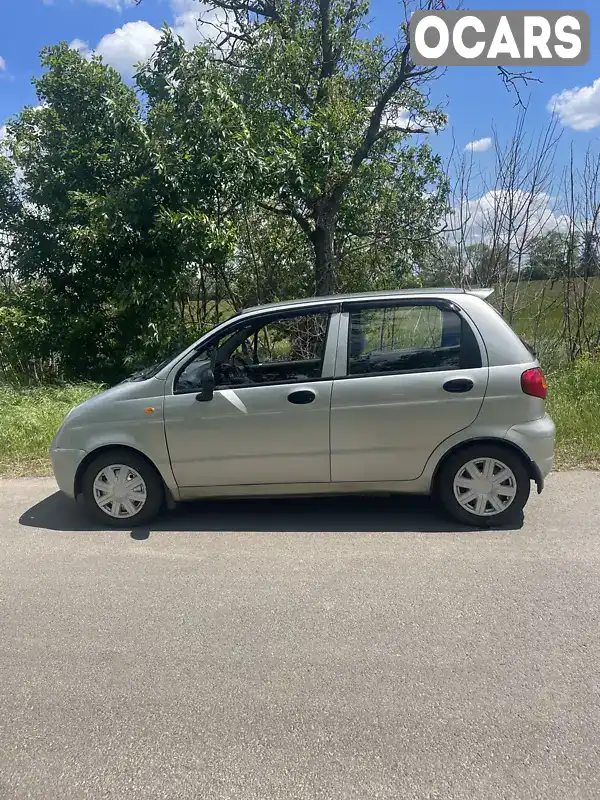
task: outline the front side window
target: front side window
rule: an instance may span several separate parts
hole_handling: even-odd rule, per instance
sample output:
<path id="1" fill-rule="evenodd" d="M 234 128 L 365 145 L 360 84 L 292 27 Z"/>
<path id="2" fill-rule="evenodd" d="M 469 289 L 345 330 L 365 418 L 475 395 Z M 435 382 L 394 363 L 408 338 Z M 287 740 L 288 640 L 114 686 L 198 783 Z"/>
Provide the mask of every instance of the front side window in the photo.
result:
<path id="1" fill-rule="evenodd" d="M 350 313 L 348 352 L 348 375 L 353 376 L 456 369 L 478 365 L 473 362 L 474 353 L 473 346 L 478 350 L 472 331 L 466 328 L 461 318 L 456 312 L 433 305 L 420 304 L 358 309 Z M 469 338 L 468 353 L 465 345 L 465 335 Z"/>
<path id="2" fill-rule="evenodd" d="M 207 369 L 213 369 L 216 389 L 231 388 L 270 384 L 308 382 L 321 378 L 328 330 L 329 313 L 305 313 L 251 320 L 241 325 L 201 351 L 189 362 L 176 379 L 175 393 L 199 392 L 203 375 Z"/>

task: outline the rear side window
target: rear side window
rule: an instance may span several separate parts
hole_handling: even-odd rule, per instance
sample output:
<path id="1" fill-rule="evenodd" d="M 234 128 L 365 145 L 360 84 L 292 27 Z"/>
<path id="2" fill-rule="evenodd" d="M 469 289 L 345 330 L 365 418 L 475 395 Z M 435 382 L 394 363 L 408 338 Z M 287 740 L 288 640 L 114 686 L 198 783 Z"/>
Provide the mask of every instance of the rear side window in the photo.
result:
<path id="1" fill-rule="evenodd" d="M 348 353 L 348 376 L 355 376 L 394 373 L 438 371 L 477 367 L 481 365 L 481 357 L 477 343 L 471 328 L 455 311 L 430 304 L 425 305 L 412 304 L 352 310 L 350 314 Z"/>

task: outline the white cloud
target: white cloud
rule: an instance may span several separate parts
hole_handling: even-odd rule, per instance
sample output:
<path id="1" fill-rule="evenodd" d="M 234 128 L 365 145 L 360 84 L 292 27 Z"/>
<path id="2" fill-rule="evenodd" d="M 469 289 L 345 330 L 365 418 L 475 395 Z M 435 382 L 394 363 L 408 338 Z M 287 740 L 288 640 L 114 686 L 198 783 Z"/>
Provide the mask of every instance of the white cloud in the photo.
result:
<path id="1" fill-rule="evenodd" d="M 6 69 L 6 63 L 5 59 L 1 56 L 0 57 L 0 71 L 2 71 Z"/>
<path id="2" fill-rule="evenodd" d="M 76 38 L 71 41 L 69 45 L 70 48 L 78 52 L 85 53 L 89 52 L 89 46 L 88 42 L 86 42 L 80 39 Z"/>
<path id="3" fill-rule="evenodd" d="M 600 77 L 591 86 L 577 87 L 563 91 L 552 96 L 547 107 L 550 112 L 556 114 L 563 125 L 578 131 L 588 131 L 600 126 Z"/>
<path id="4" fill-rule="evenodd" d="M 8 134 L 7 126 L 5 124 L 0 126 L 0 155 L 10 157 L 7 138 Z"/>
<path id="5" fill-rule="evenodd" d="M 146 21 L 140 20 L 135 22 L 130 22 L 103 37 L 95 48 L 90 48 L 89 43 L 78 38 L 74 39 L 69 46 L 87 58 L 94 54 L 101 56 L 104 62 L 118 70 L 127 80 L 134 75 L 134 66 L 151 58 L 162 32 Z M 196 0 L 170 0 L 174 17 L 172 31 L 183 39 L 186 47 L 191 48 L 199 43 L 218 38 L 218 29 L 230 28 L 234 29 L 233 23 L 229 21 L 225 12 L 206 9 L 206 5 Z M 118 9 L 123 5 L 122 0 L 86 0 L 90 2 L 100 2 Z M 132 0 L 126 0 L 127 4 L 131 5 Z"/>
<path id="6" fill-rule="evenodd" d="M 492 145 L 492 141 L 491 137 L 486 137 L 481 139 L 469 142 L 465 148 L 466 151 L 475 152 L 484 152 L 488 150 Z"/>
<path id="7" fill-rule="evenodd" d="M 519 190 L 500 189 L 487 191 L 481 197 L 466 201 L 453 209 L 448 218 L 448 229 L 462 229 L 462 234 L 469 243 L 490 241 L 494 237 L 497 241 L 506 243 L 510 249 L 517 249 L 534 237 L 553 231 L 568 231 L 570 220 L 568 215 L 562 214 L 556 206 L 556 200 L 544 192 L 533 193 Z M 452 236 L 456 237 L 461 235 L 453 232 Z"/>
<path id="8" fill-rule="evenodd" d="M 152 55 L 161 36 L 161 32 L 146 21 L 141 21 L 127 23 L 110 34 L 105 35 L 100 41 L 95 49 L 95 53 L 103 58 L 103 61 L 116 69 L 126 78 L 130 78 L 134 72 L 134 64 L 147 61 Z"/>
<path id="9" fill-rule="evenodd" d="M 382 124 L 387 127 L 398 127 L 407 128 L 415 125 L 414 121 L 411 117 L 410 110 L 403 108 L 396 109 L 388 108 L 384 113 L 382 120 Z"/>
<path id="10" fill-rule="evenodd" d="M 435 132 L 435 128 L 406 108 L 387 108 L 382 117 L 382 127 L 396 127 L 405 129 L 410 132 L 411 131 L 423 130 L 431 133 Z M 366 108 L 369 113 L 374 111 L 374 106 L 371 106 Z"/>
<path id="11" fill-rule="evenodd" d="M 194 0 L 172 0 L 171 4 L 174 15 L 174 22 L 173 29 L 176 34 L 182 37 L 187 47 L 190 48 L 217 34 L 217 25 L 222 26 L 226 21 L 226 15 L 223 11 L 208 10 L 205 5 Z"/>
<path id="12" fill-rule="evenodd" d="M 221 32 L 226 31 L 236 32 L 237 27 L 233 18 L 221 9 L 208 9 L 206 4 L 197 0 L 171 0 L 171 5 L 174 16 L 173 32 L 183 39 L 186 47 L 190 48 L 201 43 L 222 41 Z"/>
<path id="13" fill-rule="evenodd" d="M 135 5 L 135 0 L 85 0 L 85 2 L 91 5 L 98 5 L 103 6 L 116 11 L 122 11 L 123 8 L 127 6 L 131 6 Z"/>

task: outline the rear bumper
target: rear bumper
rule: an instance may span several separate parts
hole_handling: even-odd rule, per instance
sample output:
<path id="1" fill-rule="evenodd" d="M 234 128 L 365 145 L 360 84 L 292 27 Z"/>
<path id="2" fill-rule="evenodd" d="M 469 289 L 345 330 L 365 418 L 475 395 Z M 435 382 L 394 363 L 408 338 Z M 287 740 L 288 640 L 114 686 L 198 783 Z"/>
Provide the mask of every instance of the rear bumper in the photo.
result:
<path id="1" fill-rule="evenodd" d="M 50 452 L 50 456 L 56 481 L 61 491 L 71 498 L 75 500 L 75 478 L 79 465 L 85 456 L 85 451 L 70 449 L 52 448 Z"/>
<path id="2" fill-rule="evenodd" d="M 537 420 L 513 426 L 507 433 L 505 438 L 519 447 L 528 457 L 532 463 L 532 477 L 537 483 L 539 493 L 543 489 L 544 481 L 552 470 L 554 463 L 555 437 L 556 431 L 554 423 L 549 415 Z"/>

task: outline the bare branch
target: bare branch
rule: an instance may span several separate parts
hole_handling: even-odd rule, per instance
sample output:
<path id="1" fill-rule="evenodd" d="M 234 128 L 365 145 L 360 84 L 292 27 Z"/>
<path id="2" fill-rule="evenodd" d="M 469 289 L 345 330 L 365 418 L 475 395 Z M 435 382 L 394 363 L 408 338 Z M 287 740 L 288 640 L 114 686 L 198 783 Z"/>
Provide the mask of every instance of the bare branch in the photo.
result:
<path id="1" fill-rule="evenodd" d="M 356 152 L 352 160 L 351 173 L 348 178 L 348 182 L 352 176 L 358 169 L 369 154 L 376 141 L 381 128 L 383 114 L 387 105 L 392 98 L 400 89 L 408 79 L 410 72 L 410 63 L 409 59 L 410 51 L 410 44 L 407 43 L 403 51 L 399 71 L 396 77 L 388 86 L 375 106 L 372 112 L 368 128 L 362 143 Z"/>
<path id="2" fill-rule="evenodd" d="M 258 206 L 269 212 L 281 217 L 294 219 L 310 239 L 313 235 L 313 230 L 309 221 L 302 213 L 294 209 L 288 208 L 282 208 L 262 202 L 258 202 Z"/>
<path id="3" fill-rule="evenodd" d="M 415 125 L 410 125 L 405 127 L 401 126 L 387 126 L 381 129 L 376 138 L 375 143 L 383 138 L 390 133 L 398 133 L 407 135 L 412 134 L 426 134 L 431 133 L 431 128 Z"/>
<path id="4" fill-rule="evenodd" d="M 275 2 L 269 2 L 269 0 L 218 0 L 217 6 L 226 11 L 230 11 L 234 13 L 241 13 L 247 16 L 255 15 L 256 17 L 269 19 L 273 21 L 281 21 L 281 17 L 276 7 Z"/>
<path id="5" fill-rule="evenodd" d="M 509 92 L 514 90 L 517 100 L 515 104 L 525 108 L 519 89 L 518 82 L 521 82 L 524 89 L 532 82 L 541 83 L 541 79 L 535 77 L 530 71 L 514 72 L 510 71 L 503 67 L 499 66 L 498 73 L 502 79 L 504 85 Z"/>

